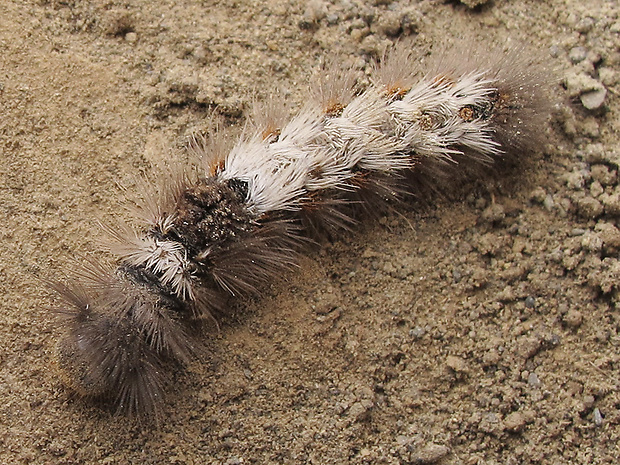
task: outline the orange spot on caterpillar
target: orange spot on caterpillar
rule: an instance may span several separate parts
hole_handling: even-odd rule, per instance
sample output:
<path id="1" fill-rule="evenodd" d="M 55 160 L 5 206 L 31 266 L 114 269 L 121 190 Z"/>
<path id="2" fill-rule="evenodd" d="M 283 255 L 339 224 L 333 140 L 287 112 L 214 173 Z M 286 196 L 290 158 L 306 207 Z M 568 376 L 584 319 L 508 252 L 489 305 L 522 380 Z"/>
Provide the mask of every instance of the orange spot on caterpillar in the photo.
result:
<path id="1" fill-rule="evenodd" d="M 453 87 L 455 83 L 454 79 L 450 78 L 449 76 L 445 75 L 442 74 L 437 76 L 432 80 L 431 85 L 431 86 L 436 87 Z"/>
<path id="2" fill-rule="evenodd" d="M 224 161 L 223 159 L 218 162 L 210 165 L 209 164 L 208 171 L 209 176 L 213 177 L 219 172 L 224 170 L 225 166 L 225 159 Z"/>
<path id="3" fill-rule="evenodd" d="M 460 118 L 467 122 L 470 122 L 474 120 L 476 116 L 474 110 L 469 106 L 465 106 L 460 109 L 458 113 Z"/>
<path id="4" fill-rule="evenodd" d="M 264 141 L 268 141 L 270 143 L 277 142 L 281 133 L 281 129 L 278 127 L 271 125 L 270 125 L 261 132 L 261 136 Z"/>
<path id="5" fill-rule="evenodd" d="M 331 100 L 325 105 L 324 112 L 328 117 L 338 117 L 342 115 L 343 111 L 346 106 L 338 101 Z"/>
<path id="6" fill-rule="evenodd" d="M 386 90 L 386 95 L 394 100 L 401 100 L 411 89 L 411 87 L 403 86 L 399 83 L 389 86 Z"/>

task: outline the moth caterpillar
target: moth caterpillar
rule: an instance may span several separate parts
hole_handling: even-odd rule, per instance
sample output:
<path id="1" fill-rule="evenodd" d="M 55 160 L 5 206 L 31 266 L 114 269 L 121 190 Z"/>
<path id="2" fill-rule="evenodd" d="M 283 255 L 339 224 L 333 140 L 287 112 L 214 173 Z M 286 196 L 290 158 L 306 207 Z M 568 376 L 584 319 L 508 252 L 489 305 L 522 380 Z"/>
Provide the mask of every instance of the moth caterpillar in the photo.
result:
<path id="1" fill-rule="evenodd" d="M 501 162 L 509 156 L 524 156 L 538 144 L 549 106 L 544 77 L 527 57 L 514 51 L 494 60 L 455 52 L 420 70 L 411 51 L 401 44 L 383 59 L 366 90 L 358 90 L 349 72 L 331 74 L 314 87 L 312 99 L 288 122 L 275 102 L 259 108 L 253 122 L 230 151 L 223 151 L 218 143 L 193 148 L 203 161 L 198 172 L 183 168 L 171 170 L 155 189 L 148 188 L 135 214 L 143 227 L 116 226 L 107 228 L 117 260 L 114 270 L 90 261 L 80 268 L 71 281 L 52 284 L 65 303 L 59 311 L 67 331 L 58 346 L 58 364 L 68 385 L 80 395 L 109 401 L 118 411 L 142 414 L 156 411 L 165 394 L 171 370 L 193 358 L 199 344 L 193 330 L 200 320 L 224 309 L 227 298 L 256 294 L 269 281 L 296 264 L 308 238 L 318 230 L 337 230 L 353 226 L 358 208 L 417 191 L 423 183 L 439 188 L 465 167 Z"/>

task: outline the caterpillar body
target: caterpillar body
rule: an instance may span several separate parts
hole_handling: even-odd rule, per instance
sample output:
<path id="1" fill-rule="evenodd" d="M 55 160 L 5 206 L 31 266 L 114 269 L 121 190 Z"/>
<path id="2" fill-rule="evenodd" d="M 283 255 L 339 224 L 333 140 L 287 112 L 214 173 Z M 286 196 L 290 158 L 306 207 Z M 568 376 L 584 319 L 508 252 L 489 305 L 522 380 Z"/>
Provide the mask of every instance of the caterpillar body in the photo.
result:
<path id="1" fill-rule="evenodd" d="M 472 55 L 453 54 L 420 71 L 410 51 L 402 44 L 385 57 L 366 90 L 357 90 L 349 72 L 332 74 L 313 89 L 314 97 L 288 122 L 274 104 L 262 106 L 250 127 L 230 151 L 222 151 L 216 143 L 193 149 L 204 160 L 198 172 L 181 168 L 172 170 L 156 189 L 147 189 L 136 213 L 143 227 L 107 227 L 117 263 L 114 269 L 89 261 L 70 282 L 52 284 L 65 303 L 59 311 L 67 328 L 58 346 L 58 364 L 68 384 L 77 394 L 110 402 L 118 411 L 142 414 L 157 411 L 166 391 L 170 370 L 191 360 L 200 344 L 193 331 L 200 320 L 223 310 L 228 297 L 255 294 L 270 280 L 295 265 L 307 242 L 317 230 L 337 230 L 353 226 L 358 208 L 417 190 L 420 182 L 439 187 L 452 179 L 445 175 L 466 166 L 494 163 L 530 150 L 536 146 L 548 109 L 544 80 L 527 58 L 514 51 L 492 62 Z"/>

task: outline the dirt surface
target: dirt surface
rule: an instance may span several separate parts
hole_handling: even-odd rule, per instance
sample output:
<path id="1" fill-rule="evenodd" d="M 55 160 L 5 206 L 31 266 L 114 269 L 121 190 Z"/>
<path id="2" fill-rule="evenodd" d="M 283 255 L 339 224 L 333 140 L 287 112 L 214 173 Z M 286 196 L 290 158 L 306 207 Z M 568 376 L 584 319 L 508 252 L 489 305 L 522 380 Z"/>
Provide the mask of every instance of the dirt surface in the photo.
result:
<path id="1" fill-rule="evenodd" d="M 0 5 L 0 238 L 0 274 L 4 295 L 0 305 L 0 464 L 234 464 L 290 463 L 447 464 L 616 463 L 620 454 L 620 231 L 616 228 L 620 212 L 619 166 L 620 18 L 615 0 L 380 1 L 134 0 L 3 0 Z M 439 200 L 431 206 L 406 205 L 311 255 L 297 272 L 258 301 L 240 302 L 210 339 L 209 356 L 175 375 L 175 386 L 159 426 L 116 416 L 71 396 L 53 368 L 54 348 L 60 333 L 49 311 L 55 300 L 34 275 L 58 277 L 80 256 L 108 257 L 98 244 L 102 234 L 96 222 L 124 216 L 121 184 L 131 190 L 138 173 L 151 173 L 165 156 L 208 128 L 213 107 L 234 127 L 241 127 L 252 102 L 279 88 L 291 109 L 305 100 L 308 84 L 326 56 L 335 56 L 366 72 L 393 40 L 411 40 L 420 57 L 472 37 L 484 47 L 507 48 L 523 42 L 539 50 L 559 79 L 554 88 L 558 104 L 550 123 L 548 144 L 521 170 L 453 201 Z"/>

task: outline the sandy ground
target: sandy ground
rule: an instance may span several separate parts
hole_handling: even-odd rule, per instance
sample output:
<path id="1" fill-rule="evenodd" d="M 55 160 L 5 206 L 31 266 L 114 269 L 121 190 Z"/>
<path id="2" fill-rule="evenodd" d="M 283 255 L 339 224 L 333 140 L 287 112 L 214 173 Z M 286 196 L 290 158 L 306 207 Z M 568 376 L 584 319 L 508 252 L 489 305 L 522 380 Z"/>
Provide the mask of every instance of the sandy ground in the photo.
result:
<path id="1" fill-rule="evenodd" d="M 389 1 L 127 0 L 5 0 L 0 3 L 0 274 L 4 295 L 0 303 L 0 464 L 200 464 L 293 463 L 445 464 L 616 463 L 620 454 L 620 293 L 619 169 L 620 16 L 615 0 L 495 0 L 473 9 L 456 1 L 410 0 Z M 240 302 L 209 343 L 210 357 L 175 375 L 175 386 L 159 426 L 116 416 L 71 396 L 53 368 L 54 348 L 60 333 L 49 311 L 55 299 L 34 276 L 60 277 L 76 257 L 107 255 L 100 250 L 98 222 L 124 216 L 121 185 L 131 188 L 138 173 L 151 173 L 165 156 L 208 128 L 208 116 L 215 106 L 231 125 L 241 128 L 251 102 L 279 88 L 292 109 L 304 101 L 309 80 L 325 58 L 334 55 L 367 72 L 388 42 L 407 38 L 421 55 L 438 52 L 446 45 L 474 38 L 483 47 L 507 48 L 523 42 L 537 49 L 557 74 L 557 107 L 550 120 L 548 142 L 523 170 L 474 189 L 457 201 L 439 200 L 428 206 L 406 205 L 311 255 L 297 272 L 258 301 Z"/>

